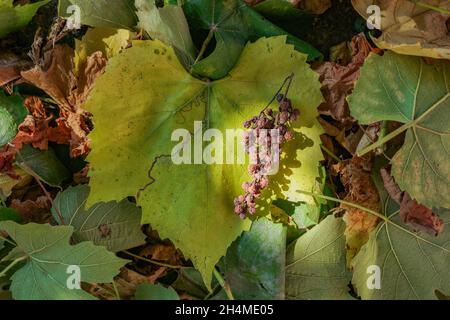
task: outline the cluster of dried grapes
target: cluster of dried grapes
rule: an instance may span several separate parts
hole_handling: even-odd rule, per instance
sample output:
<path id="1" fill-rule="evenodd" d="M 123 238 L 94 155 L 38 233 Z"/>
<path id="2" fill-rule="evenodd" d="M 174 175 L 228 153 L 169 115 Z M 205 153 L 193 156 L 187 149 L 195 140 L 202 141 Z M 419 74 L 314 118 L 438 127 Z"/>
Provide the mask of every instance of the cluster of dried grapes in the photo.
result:
<path id="1" fill-rule="evenodd" d="M 294 133 L 288 129 L 288 125 L 298 119 L 300 112 L 298 109 L 293 108 L 291 101 L 284 94 L 280 94 L 276 97 L 279 104 L 278 112 L 268 108 L 262 111 L 259 115 L 244 123 L 244 127 L 249 130 L 244 133 L 245 151 L 253 156 L 253 160 L 248 169 L 249 173 L 253 178 L 251 182 L 245 182 L 242 186 L 245 193 L 234 199 L 235 213 L 243 219 L 249 214 L 253 215 L 256 211 L 256 200 L 261 196 L 261 192 L 267 187 L 269 183 L 268 174 L 271 170 L 273 163 L 274 155 L 270 153 L 274 150 L 271 145 L 275 142 L 280 148 L 284 142 L 294 139 Z M 274 129 L 277 130 L 278 141 L 271 141 L 272 137 L 267 132 Z M 255 149 L 254 142 L 259 141 L 259 152 L 254 153 L 250 151 Z M 260 134 L 264 131 L 264 135 Z"/>

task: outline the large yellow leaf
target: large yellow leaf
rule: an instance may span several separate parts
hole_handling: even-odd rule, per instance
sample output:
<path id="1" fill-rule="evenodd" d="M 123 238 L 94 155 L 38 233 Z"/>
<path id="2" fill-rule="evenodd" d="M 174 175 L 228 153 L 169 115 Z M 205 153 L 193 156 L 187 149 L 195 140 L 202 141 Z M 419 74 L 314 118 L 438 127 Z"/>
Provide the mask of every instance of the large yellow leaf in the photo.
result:
<path id="1" fill-rule="evenodd" d="M 132 48 L 111 59 L 105 74 L 98 79 L 96 86 L 85 108 L 94 114 L 95 129 L 91 136 L 93 150 L 88 159 L 91 164 L 91 193 L 88 202 L 92 204 L 99 201 L 118 200 L 131 195 L 137 195 L 137 200 L 143 211 L 143 223 L 149 223 L 165 238 L 170 238 L 201 273 L 207 286 L 211 283 L 212 270 L 233 240 L 250 227 L 250 222 L 240 220 L 233 212 L 233 198 L 242 193 L 241 184 L 249 178 L 246 164 L 220 164 L 174 165 L 170 157 L 172 150 L 179 142 L 170 141 L 174 130 L 184 128 L 193 133 L 202 133 L 194 127 L 194 121 L 203 121 L 203 129 L 216 128 L 225 134 L 225 129 L 241 129 L 244 121 L 259 113 L 276 92 L 283 81 L 291 72 L 296 73 L 289 96 L 302 113 L 302 119 L 296 125 L 297 138 L 288 146 L 290 167 L 286 163 L 272 184 L 271 197 L 281 197 L 296 201 L 313 201 L 295 191 L 299 189 L 312 189 L 318 174 L 318 161 L 322 159 L 319 135 L 322 131 L 315 119 L 317 115 L 316 108 L 322 100 L 318 75 L 311 70 L 306 62 L 306 55 L 296 52 L 292 46 L 286 44 L 286 37 L 268 38 L 263 38 L 252 44 L 248 44 L 236 66 L 227 77 L 217 81 L 201 81 L 189 75 L 177 60 L 173 49 L 158 41 L 135 41 Z"/>

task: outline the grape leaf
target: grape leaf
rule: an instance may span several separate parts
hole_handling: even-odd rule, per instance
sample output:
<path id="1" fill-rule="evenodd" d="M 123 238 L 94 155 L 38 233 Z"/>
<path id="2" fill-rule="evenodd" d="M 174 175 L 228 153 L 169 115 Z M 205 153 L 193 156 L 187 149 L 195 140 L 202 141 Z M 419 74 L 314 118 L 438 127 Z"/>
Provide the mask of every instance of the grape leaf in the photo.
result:
<path id="1" fill-rule="evenodd" d="M 138 300 L 180 300 L 179 296 L 173 288 L 169 287 L 167 288 L 159 284 L 141 284 L 136 288 L 135 299 Z"/>
<path id="2" fill-rule="evenodd" d="M 431 65 L 426 64 L 422 58 L 416 57 L 399 55 L 388 51 L 384 56 L 372 55 L 365 62 L 353 94 L 348 99 L 352 115 L 362 124 L 368 124 L 384 120 L 390 120 L 405 123 L 402 127 L 390 135 L 392 136 L 407 130 L 405 143 L 392 160 L 394 178 L 402 190 L 406 190 L 415 199 L 420 203 L 430 207 L 450 207 L 450 163 L 448 159 L 450 152 L 450 73 L 450 61 L 437 61 Z"/>
<path id="3" fill-rule="evenodd" d="M 23 101 L 19 96 L 6 96 L 4 92 L 0 90 L 0 148 L 6 144 L 11 142 L 15 136 L 17 132 L 18 125 L 22 123 L 26 116 L 28 112 L 24 106 Z"/>
<path id="4" fill-rule="evenodd" d="M 166 5 L 162 8 L 157 8 L 155 4 L 154 0 L 136 0 L 135 4 L 137 9 L 137 15 L 139 19 L 138 27 L 142 28 L 154 39 L 158 39 L 171 46 L 175 49 L 182 62 L 185 67 L 190 67 L 194 61 L 197 51 L 192 40 L 188 24 L 182 8 L 174 5 Z"/>
<path id="5" fill-rule="evenodd" d="M 13 0 L 0 0 L 0 37 L 3 37 L 12 32 L 20 30 L 28 24 L 36 13 L 39 8 L 49 2 L 49 0 L 40 1 L 30 4 L 13 6 Z"/>
<path id="6" fill-rule="evenodd" d="M 101 245 L 106 247 L 109 251 L 116 252 L 136 247 L 145 243 L 145 236 L 141 231 L 141 210 L 132 203 L 127 200 L 123 200 L 119 202 L 112 201 L 107 203 L 99 203 L 93 206 L 89 210 L 85 210 L 85 204 L 90 191 L 89 187 L 84 185 L 74 187 L 70 187 L 63 192 L 59 193 L 54 201 L 52 212 L 54 219 L 62 225 L 58 212 L 61 214 L 65 224 L 74 227 L 73 239 L 77 242 L 87 241 L 91 241 L 96 245 Z"/>
<path id="7" fill-rule="evenodd" d="M 246 164 L 218 164 L 174 165 L 170 158 L 173 149 L 178 143 L 171 141 L 172 131 L 182 128 L 201 136 L 200 130 L 194 128 L 194 121 L 204 121 L 204 129 L 215 128 L 225 134 L 226 129 L 241 129 L 244 121 L 259 113 L 279 88 L 285 77 L 294 72 L 296 77 L 292 85 L 290 95 L 293 102 L 302 112 L 302 119 L 296 125 L 297 138 L 287 149 L 293 164 L 292 169 L 282 168 L 272 183 L 278 187 L 276 196 L 297 201 L 313 201 L 310 197 L 301 196 L 296 190 L 311 190 L 318 175 L 318 163 L 322 158 L 319 135 L 322 131 L 316 120 L 316 107 L 322 100 L 318 77 L 306 64 L 306 56 L 295 51 L 292 45 L 285 45 L 286 37 L 277 37 L 268 39 L 264 38 L 246 47 L 238 63 L 227 78 L 214 82 L 198 80 L 189 75 L 175 57 L 174 51 L 159 41 L 135 41 L 132 48 L 111 59 L 104 75 L 99 78 L 85 108 L 94 114 L 95 128 L 91 135 L 93 150 L 87 159 L 91 164 L 90 183 L 92 191 L 88 200 L 88 206 L 100 201 L 120 200 L 130 195 L 138 195 L 137 203 L 143 208 L 143 223 L 150 223 L 159 233 L 162 238 L 170 238 L 202 274 L 209 288 L 213 267 L 225 253 L 228 246 L 245 230 L 249 230 L 250 222 L 238 219 L 233 212 L 233 199 L 242 192 L 241 185 L 248 177 Z M 113 128 L 115 139 L 110 139 Z M 115 81 L 119 76 L 122 81 Z"/>
<path id="8" fill-rule="evenodd" d="M 352 299 L 349 293 L 348 283 L 350 283 L 351 275 L 346 266 L 345 234 L 344 236 L 345 224 L 341 218 L 336 218 L 333 216 L 328 216 L 319 224 L 309 231 L 288 247 L 287 251 L 286 266 L 286 299 L 314 299 L 345 300 Z"/>
<path id="9" fill-rule="evenodd" d="M 183 8 L 189 18 L 190 24 L 195 29 L 200 29 L 209 30 L 210 34 L 213 34 L 216 42 L 216 46 L 213 52 L 207 57 L 193 64 L 192 69 L 198 75 L 215 79 L 219 79 L 225 76 L 233 67 L 239 58 L 248 38 L 247 32 L 247 27 L 242 18 L 237 0 L 220 1 L 214 0 L 190 0 L 185 2 Z"/>
<path id="10" fill-rule="evenodd" d="M 34 148 L 29 145 L 24 145 L 20 151 L 16 156 L 17 164 L 24 170 L 32 175 L 37 174 L 41 180 L 51 186 L 61 186 L 62 182 L 70 178 L 70 172 L 61 162 L 57 157 L 53 149 L 50 148 L 44 151 Z"/>
<path id="11" fill-rule="evenodd" d="M 415 1 L 399 0 L 385 1 L 379 0 L 375 1 L 371 0 L 352 0 L 352 4 L 361 16 L 367 19 L 375 12 L 368 10 L 369 6 L 374 5 L 380 7 L 380 24 L 382 35 L 377 38 L 373 37 L 372 39 L 381 49 L 389 49 L 401 54 L 432 57 L 430 58 L 450 59 L 450 38 L 447 25 L 450 9 L 450 2 L 447 0 L 429 0 Z M 437 11 L 439 10 L 446 10 L 447 14 Z M 438 9 L 436 10 L 429 6 L 433 6 Z"/>
<path id="12" fill-rule="evenodd" d="M 59 0 L 59 4 L 58 11 L 60 16 L 66 18 L 72 17 L 75 18 L 77 13 L 75 8 L 79 8 L 80 18 L 80 23 L 94 27 L 125 29 L 133 30 L 137 23 L 137 18 L 135 13 L 134 0 L 116 0 L 112 1 L 104 0 Z M 69 10 L 73 8 L 74 10 Z"/>
<path id="13" fill-rule="evenodd" d="M 225 279 L 230 287 L 235 298 L 239 300 L 244 299 L 249 300 L 280 300 L 284 298 L 285 280 L 285 274 L 284 270 L 285 262 L 286 232 L 286 228 L 281 224 L 276 224 L 265 218 L 260 218 L 252 224 L 250 231 L 246 232 L 237 240 L 231 245 L 224 260 L 224 265 Z"/>
<path id="14" fill-rule="evenodd" d="M 405 228 L 399 215 L 399 206 L 388 194 L 384 187 L 380 174 L 376 173 L 373 177 L 374 182 L 379 190 L 383 213 L 388 219 L 380 223 L 378 227 L 372 232 L 368 241 L 353 260 L 352 264 L 354 272 L 352 282 L 362 299 L 404 300 L 409 299 L 415 300 L 422 299 L 427 300 L 436 299 L 435 290 L 439 290 L 448 294 L 450 290 L 450 275 L 448 271 L 450 267 L 450 210 L 444 209 L 435 211 L 444 221 L 444 230 L 437 238 L 425 233 L 415 233 Z M 370 266 L 378 266 L 381 271 L 381 289 L 369 289 L 367 284 L 370 276 L 368 272 Z"/>
<path id="15" fill-rule="evenodd" d="M 225 1 L 209 0 L 185 0 L 183 6 L 184 11 L 191 27 L 197 34 L 199 30 L 205 30 L 209 32 L 209 36 L 214 36 L 215 42 L 215 47 L 212 53 L 206 57 L 195 62 L 192 69 L 195 74 L 213 79 L 219 79 L 225 76 L 231 70 L 238 59 L 247 41 L 251 40 L 255 40 L 261 37 L 266 37 L 286 35 L 288 44 L 293 44 L 298 51 L 308 54 L 308 59 L 312 60 L 321 57 L 321 53 L 307 43 L 287 33 L 287 32 L 273 24 L 240 0 L 229 0 Z M 176 0 L 169 0 L 170 3 L 176 3 Z M 204 44 L 209 42 L 207 37 Z"/>
<path id="16" fill-rule="evenodd" d="M 119 273 L 119 269 L 125 265 L 128 261 L 117 257 L 103 247 L 95 246 L 90 242 L 84 242 L 72 247 L 69 243 L 73 230 L 72 226 L 53 226 L 33 223 L 25 225 L 20 225 L 14 222 L 0 222 L 0 230 L 7 232 L 17 245 L 4 260 L 24 259 L 27 263 L 11 277 L 12 282 L 11 289 L 14 299 L 21 300 L 46 300 L 91 299 L 95 298 L 80 289 L 68 289 L 67 280 L 71 273 L 68 273 L 68 266 L 76 266 L 80 268 L 81 281 L 89 283 L 108 283 L 113 281 L 113 277 Z"/>

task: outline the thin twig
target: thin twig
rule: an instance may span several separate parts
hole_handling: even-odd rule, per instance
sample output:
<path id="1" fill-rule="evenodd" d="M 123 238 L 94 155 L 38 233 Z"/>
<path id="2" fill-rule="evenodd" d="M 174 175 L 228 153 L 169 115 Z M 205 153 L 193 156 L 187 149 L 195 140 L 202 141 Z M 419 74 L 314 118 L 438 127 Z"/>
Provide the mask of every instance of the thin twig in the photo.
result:
<path id="1" fill-rule="evenodd" d="M 286 93 L 285 91 L 285 95 L 286 97 L 288 93 L 293 79 L 294 77 L 294 73 L 292 73 L 287 77 L 286 77 L 283 83 L 279 89 L 276 93 L 272 98 L 268 104 L 261 112 L 262 113 L 275 101 L 286 85 L 287 83 Z"/>
<path id="2" fill-rule="evenodd" d="M 188 267 L 182 266 L 176 266 L 168 264 L 167 264 L 150 259 L 148 259 L 132 253 L 126 250 L 122 251 L 122 252 L 126 254 L 139 260 L 143 261 L 156 265 L 173 269 L 183 269 Z"/>
<path id="3" fill-rule="evenodd" d="M 213 273 L 215 277 L 224 290 L 229 300 L 235 300 L 233 295 L 231 289 L 222 276 L 216 268 L 214 268 Z"/>
<path id="4" fill-rule="evenodd" d="M 1 278 L 7 275 L 7 272 L 10 270 L 17 264 L 28 258 L 27 256 L 23 256 L 23 257 L 18 258 L 13 261 L 0 273 L 0 278 Z"/>
<path id="5" fill-rule="evenodd" d="M 113 279 L 112 283 L 116 297 L 117 300 L 121 300 L 121 298 L 116 284 L 114 280 Z"/>
<path id="6" fill-rule="evenodd" d="M 322 143 L 320 146 L 325 153 L 326 153 L 332 158 L 338 162 L 341 162 L 341 159 L 340 159 L 330 150 L 325 146 Z"/>

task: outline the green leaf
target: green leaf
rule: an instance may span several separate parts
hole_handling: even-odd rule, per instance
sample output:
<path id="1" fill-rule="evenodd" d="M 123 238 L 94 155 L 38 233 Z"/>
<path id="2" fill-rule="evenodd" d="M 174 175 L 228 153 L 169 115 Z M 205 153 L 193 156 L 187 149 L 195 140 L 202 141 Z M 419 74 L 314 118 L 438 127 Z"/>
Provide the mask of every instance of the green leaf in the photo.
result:
<path id="1" fill-rule="evenodd" d="M 218 1 L 216 0 L 190 0 L 185 2 L 183 8 L 186 14 L 189 18 L 190 24 L 194 29 L 199 29 L 208 30 L 214 37 L 216 42 L 216 46 L 213 52 L 207 57 L 195 63 L 192 67 L 193 72 L 200 76 L 215 79 L 223 78 L 233 67 L 236 63 L 248 39 L 247 28 L 242 18 L 237 0 Z"/>
<path id="2" fill-rule="evenodd" d="M 14 222 L 0 222 L 0 229 L 6 231 L 17 244 L 17 247 L 13 249 L 5 260 L 11 260 L 22 259 L 26 260 L 26 264 L 11 277 L 12 282 L 11 289 L 14 299 L 21 300 L 39 300 L 94 299 L 94 297 L 79 289 L 69 289 L 67 285 L 68 279 L 72 273 L 68 272 L 68 266 L 76 266 L 80 268 L 81 281 L 89 283 L 109 283 L 113 281 L 113 277 L 118 274 L 120 268 L 126 264 L 127 260 L 117 258 L 113 253 L 109 252 L 103 247 L 95 246 L 90 242 L 84 242 L 74 246 L 69 244 L 73 230 L 72 226 L 54 226 L 30 223 L 26 225 L 20 225 Z"/>
<path id="3" fill-rule="evenodd" d="M 77 242 L 87 241 L 91 241 L 96 245 L 104 246 L 110 251 L 117 252 L 139 246 L 145 243 L 146 236 L 141 232 L 141 210 L 134 204 L 125 199 L 120 202 L 113 201 L 106 203 L 99 203 L 86 210 L 85 205 L 90 189 L 86 184 L 74 187 L 70 187 L 64 191 L 58 194 L 54 201 L 52 212 L 54 219 L 60 224 L 70 225 L 74 227 L 73 239 Z M 59 213 L 63 216 L 64 223 L 61 223 Z"/>
<path id="4" fill-rule="evenodd" d="M 0 108 L 0 146 L 3 146 L 8 143 L 12 141 L 16 134 L 17 128 L 17 126 L 13 118 L 9 112 L 5 109 L 1 107 Z"/>
<path id="5" fill-rule="evenodd" d="M 17 132 L 18 125 L 22 123 L 25 118 L 27 114 L 27 111 L 23 104 L 23 100 L 18 96 L 6 96 L 4 92 L 0 90 L 0 148 L 11 141 L 15 136 Z"/>
<path id="6" fill-rule="evenodd" d="M 19 213 L 15 210 L 10 208 L 6 208 L 2 207 L 4 208 L 0 208 L 0 221 L 14 221 L 19 223 L 21 221 L 21 217 Z"/>
<path id="7" fill-rule="evenodd" d="M 48 0 L 40 1 L 30 4 L 13 6 L 13 0 L 0 0 L 0 37 L 3 37 L 9 34 L 9 33 L 17 31 L 25 27 L 31 21 L 33 17 L 36 13 L 39 8 L 49 2 Z"/>
<path id="8" fill-rule="evenodd" d="M 417 233 L 408 230 L 401 221 L 399 214 L 399 205 L 388 196 L 379 173 L 372 177 L 380 193 L 382 213 L 389 219 L 380 223 L 378 227 L 372 232 L 368 241 L 353 260 L 352 265 L 354 272 L 352 282 L 362 299 L 389 300 L 423 299 L 425 300 L 436 299 L 435 290 L 450 294 L 450 275 L 448 271 L 450 267 L 450 210 L 434 210 L 445 223 L 444 231 L 438 236 L 434 237 L 427 234 Z M 369 289 L 368 282 L 370 282 L 368 270 L 369 266 L 378 266 L 381 271 L 381 284 L 380 289 Z"/>
<path id="9" fill-rule="evenodd" d="M 317 112 L 316 108 L 322 100 L 317 74 L 312 71 L 306 63 L 306 56 L 295 51 L 293 47 L 285 44 L 285 36 L 261 40 L 246 47 L 239 61 L 228 77 L 216 82 L 203 82 L 189 75 L 175 57 L 174 51 L 159 41 L 135 41 L 132 48 L 111 59 L 105 73 L 98 80 L 85 108 L 94 114 L 95 128 L 91 135 L 93 150 L 87 159 L 91 163 L 90 182 L 92 190 L 88 202 L 88 206 L 100 201 L 120 200 L 130 195 L 138 195 L 137 203 L 143 208 L 143 223 L 150 223 L 159 233 L 162 238 L 169 238 L 203 275 L 207 286 L 211 284 L 212 270 L 229 245 L 244 231 L 249 229 L 250 222 L 240 220 L 233 212 L 233 199 L 242 193 L 241 183 L 249 179 L 246 164 L 218 164 L 176 165 L 172 163 L 170 156 L 178 142 L 170 141 L 174 130 L 185 129 L 199 137 L 202 133 L 199 128 L 194 128 L 194 121 L 204 121 L 203 129 L 215 128 L 225 134 L 226 129 L 241 129 L 244 121 L 258 114 L 277 91 L 286 77 L 294 71 L 295 77 L 289 96 L 302 113 L 302 118 L 295 126 L 297 139 L 286 145 L 290 169 L 284 168 L 272 179 L 273 191 L 269 191 L 271 196 L 296 201 L 313 202 L 312 198 L 299 194 L 297 190 L 311 190 L 318 175 L 318 163 L 322 158 L 319 136 L 322 130 L 316 120 Z M 114 129 L 114 139 L 110 138 Z"/>
<path id="10" fill-rule="evenodd" d="M 180 300 L 180 299 L 177 293 L 173 288 L 169 287 L 167 288 L 159 284 L 141 284 L 136 288 L 135 299 L 138 300 Z"/>
<path id="11" fill-rule="evenodd" d="M 420 203 L 430 207 L 450 207 L 450 162 L 448 161 L 450 153 L 450 80 L 450 61 L 436 61 L 430 65 L 425 63 L 422 58 L 395 54 L 388 51 L 384 56 L 372 55 L 367 59 L 362 69 L 360 78 L 356 84 L 354 92 L 348 99 L 352 115 L 362 124 L 367 124 L 386 120 L 397 121 L 405 124 L 401 128 L 390 134 L 387 138 L 391 138 L 407 130 L 405 143 L 392 160 L 393 169 L 392 174 L 402 190 L 406 190 L 415 199 Z"/>
<path id="12" fill-rule="evenodd" d="M 142 28 L 154 39 L 158 39 L 171 46 L 175 49 L 182 62 L 185 67 L 190 67 L 195 59 L 197 51 L 192 40 L 188 24 L 182 8 L 174 5 L 166 5 L 162 8 L 157 8 L 153 0 L 136 0 L 137 15 L 139 19 L 138 27 Z"/>
<path id="13" fill-rule="evenodd" d="M 201 275 L 196 269 L 192 268 L 183 268 L 179 270 L 177 279 L 175 281 L 171 286 L 178 291 L 187 293 L 189 296 L 194 297 L 198 299 L 203 299 L 207 296 L 209 292 L 205 285 Z M 213 287 L 215 285 L 213 279 Z"/>
<path id="14" fill-rule="evenodd" d="M 207 30 L 210 34 L 205 40 L 204 45 L 208 45 L 213 35 L 215 40 L 216 45 L 213 51 L 209 56 L 194 63 L 192 71 L 199 76 L 214 79 L 219 79 L 224 77 L 232 69 L 239 57 L 246 43 L 250 40 L 254 41 L 262 37 L 268 37 L 286 35 L 288 44 L 293 44 L 298 51 L 304 53 L 308 54 L 308 59 L 312 60 L 321 57 L 321 53 L 307 43 L 289 34 L 285 31 L 270 22 L 240 0 L 229 0 L 225 1 L 207 0 L 185 0 L 183 8 L 192 29 L 197 32 L 200 30 Z M 169 3 L 177 3 L 173 0 Z"/>
<path id="15" fill-rule="evenodd" d="M 240 0 L 240 10 L 244 20 L 249 29 L 250 40 L 255 40 L 261 37 L 270 37 L 283 35 L 287 35 L 287 43 L 294 45 L 295 49 L 298 51 L 308 55 L 308 61 L 319 59 L 323 59 L 323 55 L 310 44 L 294 36 L 271 22 L 250 7 L 244 4 L 242 0 Z M 306 22 L 302 19 L 302 25 Z"/>
<path id="16" fill-rule="evenodd" d="M 302 20 L 312 20 L 312 15 L 295 7 L 291 1 L 287 0 L 266 0 L 259 3 L 252 7 L 252 8 L 265 17 L 274 20 L 292 20 L 296 19 L 297 23 Z"/>
<path id="17" fill-rule="evenodd" d="M 224 260 L 224 265 L 225 279 L 230 287 L 236 299 L 257 300 L 280 300 L 284 298 L 285 282 L 285 274 L 284 270 L 285 262 L 286 234 L 286 228 L 281 224 L 276 224 L 265 218 L 261 218 L 253 223 L 250 231 L 245 233 L 230 247 Z"/>
<path id="18" fill-rule="evenodd" d="M 36 174 L 47 184 L 54 187 L 61 186 L 62 182 L 70 178 L 70 173 L 68 170 L 60 161 L 56 156 L 55 152 L 50 148 L 44 151 L 36 149 L 28 145 L 24 145 L 22 149 L 17 153 L 16 160 L 18 164 L 22 169 L 31 174 Z"/>
<path id="19" fill-rule="evenodd" d="M 344 300 L 353 299 L 349 293 L 349 289 L 348 284 L 350 283 L 351 275 L 346 266 L 345 235 L 344 237 L 345 225 L 341 218 L 336 218 L 331 215 L 326 218 L 318 225 L 301 237 L 294 243 L 288 247 L 287 252 L 286 281 L 286 299 L 308 299 L 317 300 L 321 299 L 332 300 Z"/>
<path id="20" fill-rule="evenodd" d="M 60 16 L 66 18 L 72 17 L 73 12 L 75 11 L 69 10 L 72 5 L 78 6 L 80 10 L 80 19 L 81 24 L 97 27 L 123 29 L 134 29 L 137 23 L 137 18 L 135 13 L 134 0 L 116 0 L 112 1 L 106 0 L 59 0 L 59 6 L 58 11 Z"/>

